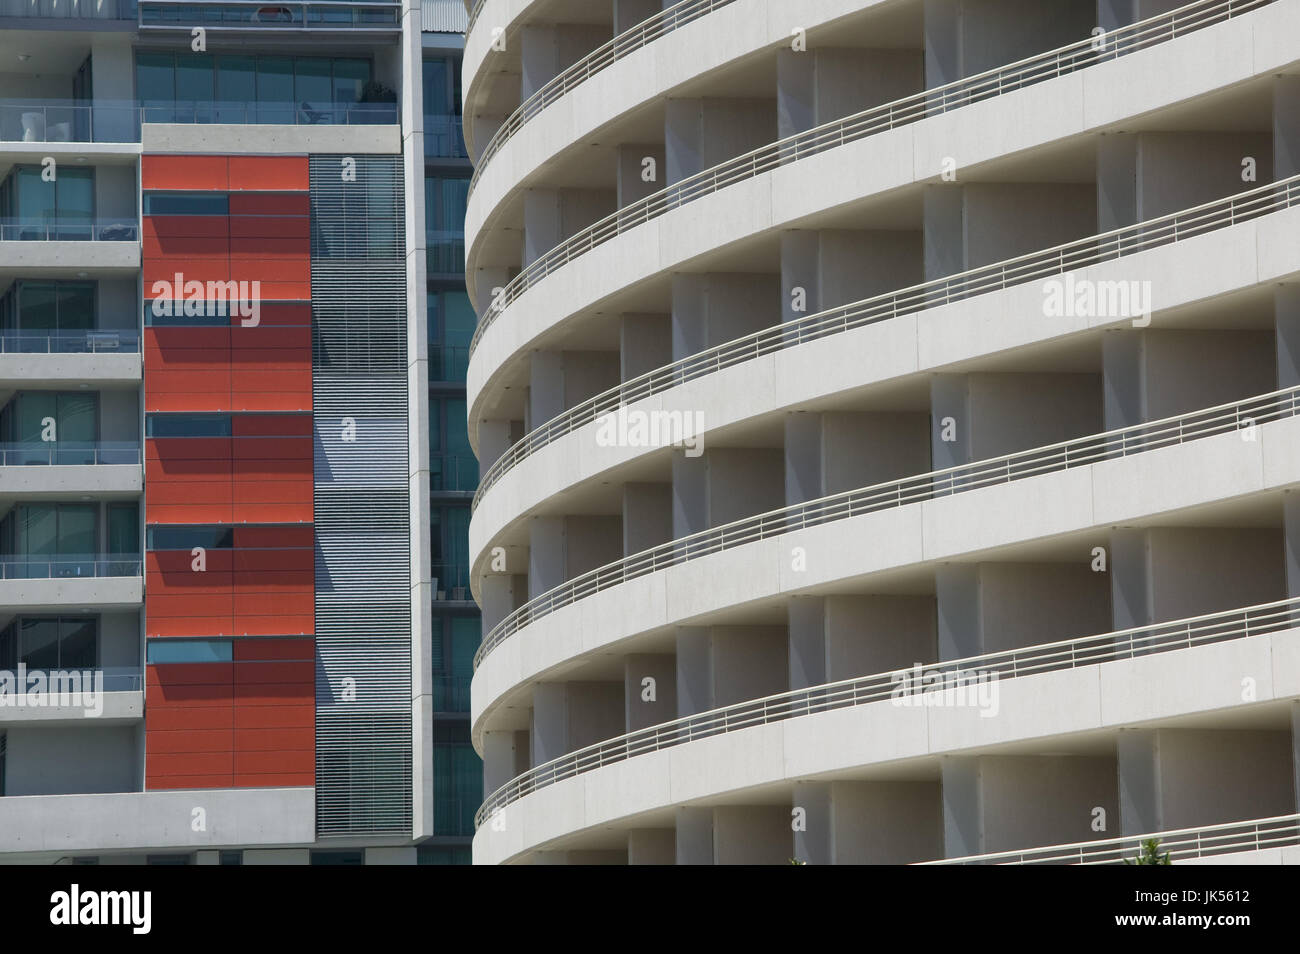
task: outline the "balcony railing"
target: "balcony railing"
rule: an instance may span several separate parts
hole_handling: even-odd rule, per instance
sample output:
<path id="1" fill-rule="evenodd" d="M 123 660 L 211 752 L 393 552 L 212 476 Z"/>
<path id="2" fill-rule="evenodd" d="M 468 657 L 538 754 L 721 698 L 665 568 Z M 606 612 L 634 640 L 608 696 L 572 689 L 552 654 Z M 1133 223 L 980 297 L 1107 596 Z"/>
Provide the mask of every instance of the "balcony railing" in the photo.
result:
<path id="1" fill-rule="evenodd" d="M 886 104 L 771 144 L 718 165 L 631 204 L 585 228 L 537 258 L 509 281 L 480 319 L 470 350 L 500 315 L 526 291 L 560 268 L 620 235 L 694 201 L 780 167 L 892 129 L 1115 58 L 1129 52 L 1166 41 L 1276 2 L 1278 0 L 1203 0 L 1110 33 L 1099 43 L 1097 38 L 1079 41 L 1066 47 Z"/>
<path id="2" fill-rule="evenodd" d="M 32 556 L 0 555 L 0 579 L 11 580 L 134 577 L 141 576 L 142 561 L 140 555 L 92 554 L 61 554 L 46 556 Z"/>
<path id="3" fill-rule="evenodd" d="M 113 441 L 87 442 L 49 441 L 51 442 L 0 443 L 0 467 L 41 466 L 141 465 L 141 451 L 139 442 L 119 442 Z"/>
<path id="4" fill-rule="evenodd" d="M 1041 864 L 1114 865 L 1134 860 L 1141 852 L 1143 841 L 1157 840 L 1161 854 L 1168 853 L 1172 863 L 1182 860 L 1300 845 L 1300 813 L 1196 828 L 1187 828 L 1119 838 L 938 860 L 921 863 L 928 865 L 988 864 Z"/>
<path id="5" fill-rule="evenodd" d="M 525 626 L 579 600 L 621 584 L 685 562 L 810 527 L 1083 466 L 1239 430 L 1245 427 L 1293 417 L 1300 413 L 1300 385 L 1237 402 L 998 457 L 842 493 L 750 517 L 674 540 L 580 575 L 532 599 L 506 616 L 484 639 L 475 659 L 475 666 L 498 645 Z"/>
<path id="6" fill-rule="evenodd" d="M 432 565 L 432 573 L 435 601 L 466 601 L 472 599 L 469 588 L 469 566 L 467 561 L 463 562 L 437 562 Z"/>
<path id="7" fill-rule="evenodd" d="M 427 230 L 426 236 L 427 271 L 431 275 L 463 275 L 465 270 L 464 230 Z"/>
<path id="8" fill-rule="evenodd" d="M 0 331 L 0 354 L 87 354 L 140 353 L 140 332 L 133 330 L 88 330 L 62 331 Z"/>
<path id="9" fill-rule="evenodd" d="M 35 668 L 29 667 L 25 670 L 29 677 L 39 673 L 48 676 L 55 673 L 75 672 L 80 673 L 88 672 L 103 678 L 103 691 L 108 692 L 120 692 L 143 691 L 143 674 L 140 666 L 110 667 L 91 667 L 69 666 L 61 669 L 39 667 Z M 58 689 L 51 683 L 48 691 L 52 697 L 58 695 Z M 5 715 L 5 709 L 0 707 L 0 719 Z"/>
<path id="10" fill-rule="evenodd" d="M 189 30 L 196 26 L 212 30 L 253 31 L 318 31 L 345 30 L 351 32 L 379 32 L 388 33 L 400 31 L 400 3 L 389 0 L 138 0 L 140 30 Z"/>
<path id="11" fill-rule="evenodd" d="M 139 108 L 134 102 L 112 101 L 95 102 L 48 99 L 22 101 L 6 99 L 0 102 L 0 141 L 53 143 L 64 142 L 99 142 L 120 143 L 139 142 Z"/>
<path id="12" fill-rule="evenodd" d="M 525 772 L 490 794 L 476 815 L 479 825 L 496 811 L 538 789 L 610 764 L 717 735 L 795 718 L 883 701 L 897 696 L 898 682 L 895 671 L 841 681 L 774 695 L 674 720 L 582 748 Z M 922 670 L 942 676 L 936 686 L 952 686 L 956 677 L 976 673 L 998 679 L 1022 677 L 1135 658 L 1300 627 L 1300 597 L 1175 621 L 926 665 Z M 941 687 L 926 692 L 944 692 Z"/>
<path id="13" fill-rule="evenodd" d="M 577 405 L 527 433 L 486 469 L 471 507 L 476 507 L 482 497 L 510 468 L 552 442 L 628 404 L 765 355 L 880 322 L 1114 260 L 1252 220 L 1300 205 L 1300 175 L 1228 197 L 1130 226 L 795 319 L 697 353 L 623 383 Z"/>
<path id="14" fill-rule="evenodd" d="M 0 0 L 0 18 L 14 17 L 25 18 L 73 19 L 120 19 L 135 20 L 137 13 L 136 0 Z"/>
<path id="15" fill-rule="evenodd" d="M 475 489 L 478 479 L 478 462 L 472 455 L 434 454 L 430 456 L 431 490 L 438 492 L 469 492 Z"/>
<path id="16" fill-rule="evenodd" d="M 68 217 L 49 220 L 30 218 L 12 218 L 0 219 L 0 241 L 71 241 L 134 242 L 138 240 L 137 221 L 133 218 L 119 218 L 89 219 Z"/>
<path id="17" fill-rule="evenodd" d="M 154 124 L 315 125 L 392 125 L 398 123 L 398 105 L 394 103 L 365 103 L 343 104 L 214 102 L 186 101 L 141 107 L 142 122 Z"/>

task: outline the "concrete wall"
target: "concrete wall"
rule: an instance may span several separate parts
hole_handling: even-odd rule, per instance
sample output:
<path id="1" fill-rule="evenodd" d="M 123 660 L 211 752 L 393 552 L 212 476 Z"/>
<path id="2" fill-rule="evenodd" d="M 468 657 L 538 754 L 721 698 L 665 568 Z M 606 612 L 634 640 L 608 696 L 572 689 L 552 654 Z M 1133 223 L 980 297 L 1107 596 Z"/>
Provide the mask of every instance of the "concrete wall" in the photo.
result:
<path id="1" fill-rule="evenodd" d="M 55 795 L 137 791 L 140 786 L 141 770 L 138 764 L 134 726 L 95 727 L 79 726 L 74 728 L 21 726 L 6 729 L 5 796 Z"/>
<path id="2" fill-rule="evenodd" d="M 936 659 L 936 621 L 935 602 L 931 597 L 830 595 L 825 597 L 799 596 L 789 602 L 790 689 L 799 689 L 847 679 L 904 670 L 916 663 L 930 663 Z"/>

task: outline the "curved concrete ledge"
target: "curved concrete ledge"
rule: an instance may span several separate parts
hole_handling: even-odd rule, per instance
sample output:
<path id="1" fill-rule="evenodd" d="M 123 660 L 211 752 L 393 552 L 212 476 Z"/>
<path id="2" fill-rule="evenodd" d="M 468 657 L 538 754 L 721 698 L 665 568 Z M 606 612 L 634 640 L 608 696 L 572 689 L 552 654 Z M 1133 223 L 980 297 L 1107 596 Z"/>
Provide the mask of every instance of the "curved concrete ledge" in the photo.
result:
<path id="1" fill-rule="evenodd" d="M 611 586 L 531 621 L 485 656 L 473 678 L 471 716 L 476 747 L 497 712 L 533 683 L 583 658 L 630 651 L 638 637 L 742 606 L 756 606 L 790 595 L 947 559 L 968 558 L 1055 537 L 1074 542 L 1087 554 L 1096 535 L 1124 522 L 1137 523 L 1300 484 L 1300 418 L 1262 424 L 1254 441 L 1231 432 L 1105 461 L 843 519 L 727 549 Z M 790 556 L 799 547 L 804 556 L 797 570 Z"/>
<path id="2" fill-rule="evenodd" d="M 688 412 L 707 407 L 705 442 L 719 430 L 830 398 L 1045 341 L 1084 337 L 1104 327 L 1126 324 L 1109 319 L 1043 318 L 1041 282 L 1031 283 L 870 325 L 768 354 L 628 405 L 630 410 Z M 1077 271 L 1078 277 L 1101 281 L 1151 281 L 1155 327 L 1163 325 L 1164 312 L 1265 282 L 1279 281 L 1300 275 L 1300 209 L 1288 209 L 1259 219 Z M 530 516 L 551 499 L 591 480 L 615 480 L 629 465 L 672 452 L 664 448 L 604 447 L 595 440 L 600 425 L 594 421 L 538 450 L 504 473 L 481 497 L 470 522 L 471 583 L 476 594 L 492 547 L 501 544 L 503 536 L 520 532 Z"/>
<path id="3" fill-rule="evenodd" d="M 494 823 L 481 826 L 474 838 L 474 863 L 508 863 L 587 830 L 635 828 L 638 818 L 686 804 L 696 806 L 762 794 L 799 782 L 836 778 L 868 779 L 910 767 L 922 773 L 939 756 L 970 752 L 999 755 L 998 749 L 1033 739 L 1103 737 L 1123 727 L 1194 717 L 1199 714 L 1266 705 L 1300 696 L 1300 630 L 1293 629 L 1162 654 L 1001 681 L 999 717 L 985 719 L 975 707 L 900 707 L 887 700 L 735 731 L 605 766 L 532 792 L 507 807 Z M 1257 682 L 1257 701 L 1242 703 L 1240 681 L 1248 676 Z"/>
<path id="4" fill-rule="evenodd" d="M 676 89 L 705 74 L 788 41 L 795 25 L 811 30 L 871 9 L 885 0 L 804 0 L 793 13 L 787 0 L 737 0 L 634 51 L 600 72 L 598 81 L 582 84 L 529 120 L 487 160 L 469 197 L 465 225 L 467 262 L 473 263 L 481 235 L 500 215 L 502 203 L 524 189 L 563 152 L 578 145 L 624 115 L 671 95 Z"/>
<path id="5" fill-rule="evenodd" d="M 1283 37 L 1300 32 L 1300 7 L 1277 5 L 1156 47 L 1137 57 L 1125 57 L 880 134 L 762 174 L 696 200 L 637 227 L 575 259 L 521 294 L 485 331 L 470 361 L 467 386 L 471 440 L 476 447 L 484 397 L 501 386 L 504 373 L 585 311 L 612 308 L 622 294 L 667 271 L 686 269 L 737 243 L 800 224 L 863 199 L 935 179 L 949 157 L 963 170 L 1105 130 L 1118 122 L 1276 72 L 1295 61 Z"/>

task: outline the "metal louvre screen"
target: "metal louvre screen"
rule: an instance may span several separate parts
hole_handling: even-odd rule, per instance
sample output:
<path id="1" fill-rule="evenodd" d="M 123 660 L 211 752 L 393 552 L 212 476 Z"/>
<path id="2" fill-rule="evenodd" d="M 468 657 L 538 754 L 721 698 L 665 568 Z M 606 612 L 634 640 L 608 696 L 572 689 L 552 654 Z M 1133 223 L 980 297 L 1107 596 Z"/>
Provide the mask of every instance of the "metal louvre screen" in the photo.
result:
<path id="1" fill-rule="evenodd" d="M 412 829 L 411 630 L 409 541 L 407 339 L 403 174 L 400 156 L 310 156 L 312 267 L 314 451 L 316 555 L 316 807 L 318 836 L 409 835 Z M 354 163 L 355 177 L 347 175 L 348 163 Z"/>

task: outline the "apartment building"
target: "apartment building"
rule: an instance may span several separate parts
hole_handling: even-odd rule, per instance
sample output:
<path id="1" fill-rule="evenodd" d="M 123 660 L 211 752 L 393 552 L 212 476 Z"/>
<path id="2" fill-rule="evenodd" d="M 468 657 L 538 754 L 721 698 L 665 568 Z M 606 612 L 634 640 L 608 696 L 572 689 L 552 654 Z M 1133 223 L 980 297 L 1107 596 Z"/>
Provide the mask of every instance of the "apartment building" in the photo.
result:
<path id="1" fill-rule="evenodd" d="M 449 385 L 454 362 L 430 374 L 430 351 L 455 339 L 425 322 L 434 287 L 447 296 L 460 268 L 451 223 L 428 235 L 421 190 L 428 170 L 462 155 L 449 97 L 423 106 L 431 62 L 451 63 L 466 14 L 460 3 L 371 0 L 263 5 L 242 0 L 4 0 L 0 5 L 0 689 L 0 859 L 6 863 L 347 864 L 441 862 L 465 853 L 464 824 L 438 814 L 455 809 L 453 766 L 469 764 L 454 732 L 468 733 L 440 627 L 471 605 L 434 572 L 429 502 L 473 487 L 470 467 L 448 484 L 446 446 L 430 461 L 430 387 Z"/>
<path id="2" fill-rule="evenodd" d="M 1296 863 L 1300 849 L 1300 497 L 1300 3 L 1295 0 L 475 0 L 464 51 L 464 132 L 475 169 L 466 209 L 467 286 L 479 318 L 468 362 L 468 434 L 483 470 L 469 527 L 470 587 L 483 613 L 469 715 L 485 778 L 473 849 L 476 864 L 1119 863 L 1155 837 L 1176 863 Z"/>

